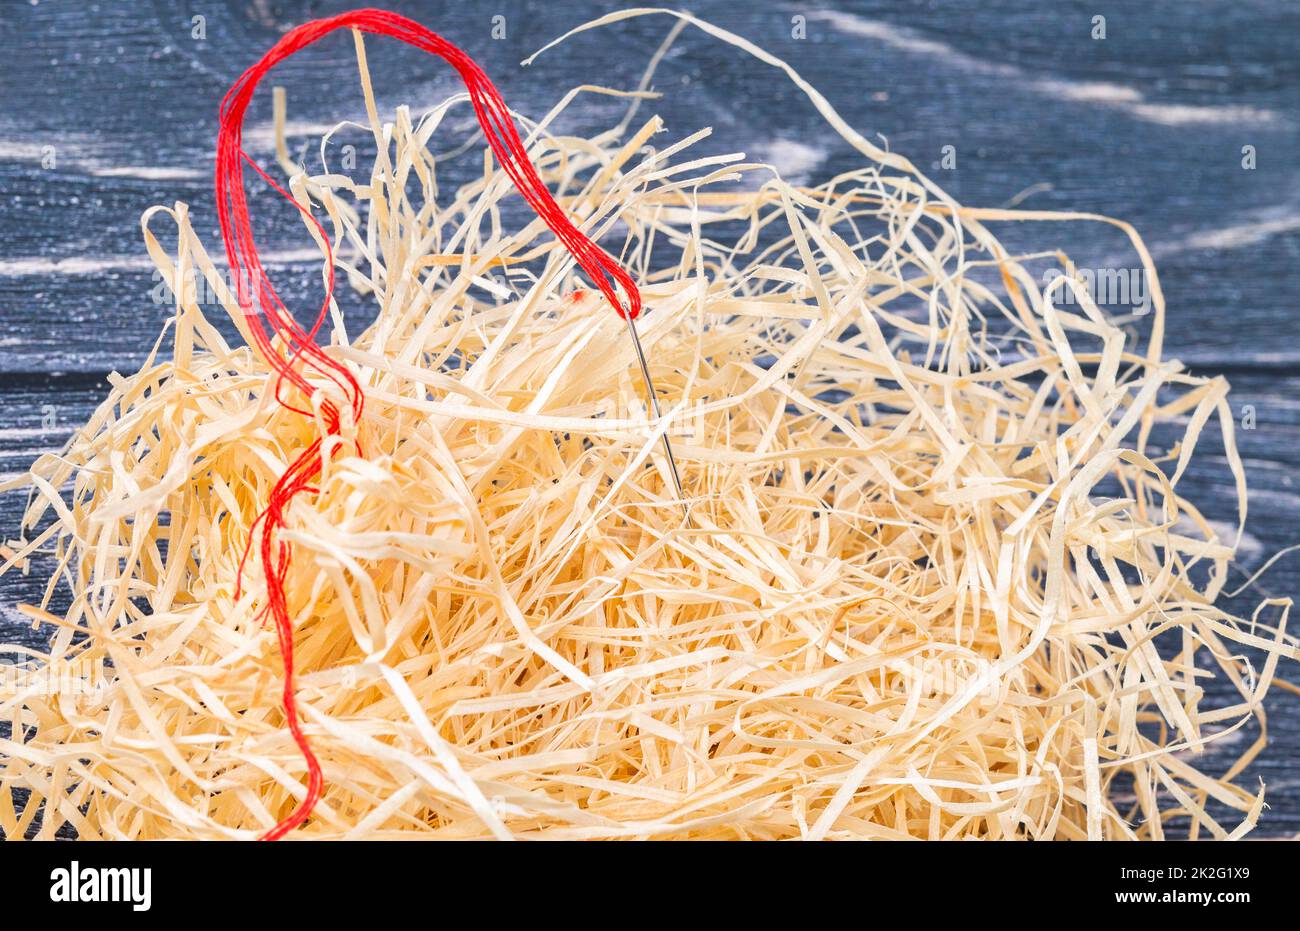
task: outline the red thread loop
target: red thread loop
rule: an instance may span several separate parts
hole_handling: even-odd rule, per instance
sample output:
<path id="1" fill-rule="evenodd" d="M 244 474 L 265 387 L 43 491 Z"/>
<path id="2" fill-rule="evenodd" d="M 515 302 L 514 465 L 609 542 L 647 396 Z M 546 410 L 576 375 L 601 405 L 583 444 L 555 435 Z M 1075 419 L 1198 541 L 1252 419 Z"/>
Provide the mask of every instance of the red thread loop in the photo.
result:
<path id="1" fill-rule="evenodd" d="M 314 340 L 326 319 L 334 287 L 332 251 L 324 226 L 280 187 L 242 149 L 242 123 L 258 83 L 275 65 L 333 31 L 346 28 L 393 37 L 444 59 L 460 74 L 493 154 L 525 200 L 544 221 L 620 315 L 638 316 L 642 302 L 635 283 L 619 264 L 575 227 L 552 197 L 528 157 L 506 105 L 489 78 L 471 58 L 444 38 L 403 16 L 382 10 L 361 9 L 304 24 L 286 33 L 261 60 L 244 72 L 221 101 L 215 180 L 218 215 L 229 266 L 236 280 L 239 306 L 247 315 L 255 347 L 278 374 L 275 398 L 288 409 L 310 417 L 312 412 L 292 405 L 280 395 L 286 381 L 309 398 L 315 390 L 307 375 L 310 370 L 337 387 L 351 409 L 353 424 L 360 420 L 365 402 L 361 386 L 347 368 L 324 353 Z M 324 301 L 311 328 L 304 331 L 277 295 L 261 263 L 253 237 L 243 180 L 244 163 L 306 215 L 326 243 L 330 265 Z M 269 613 L 274 621 L 284 664 L 283 705 L 290 731 L 306 762 L 309 776 L 306 794 L 292 813 L 264 835 L 265 840 L 279 839 L 305 821 L 320 798 L 323 780 L 320 766 L 301 728 L 294 695 L 293 638 L 285 588 L 291 554 L 290 547 L 276 538 L 290 501 L 300 492 L 310 491 L 321 470 L 322 436 L 318 438 L 290 464 L 273 489 L 260 520 L 260 554 L 267 582 L 266 604 L 261 616 Z M 342 413 L 331 399 L 320 403 L 327 436 L 340 434 Z M 622 288 L 626 312 L 617 290 Z"/>

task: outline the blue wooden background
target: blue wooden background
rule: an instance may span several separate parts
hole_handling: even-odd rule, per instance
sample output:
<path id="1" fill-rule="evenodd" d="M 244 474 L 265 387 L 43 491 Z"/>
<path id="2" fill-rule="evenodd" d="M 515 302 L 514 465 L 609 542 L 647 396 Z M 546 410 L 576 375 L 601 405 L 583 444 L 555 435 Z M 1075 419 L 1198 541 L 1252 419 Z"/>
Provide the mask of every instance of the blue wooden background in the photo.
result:
<path id="1" fill-rule="evenodd" d="M 1300 499 L 1293 472 L 1300 457 L 1300 346 L 1296 343 L 1300 274 L 1300 4 L 1257 0 L 1182 2 L 768 2 L 764 0 L 708 0 L 682 6 L 787 58 L 861 131 L 882 136 L 967 204 L 1101 212 L 1134 222 L 1155 252 L 1169 305 L 1167 351 L 1201 372 L 1228 375 L 1251 485 L 1251 514 L 1240 560 L 1246 574 L 1297 539 Z M 135 370 L 171 309 L 150 297 L 157 287 L 141 245 L 139 214 L 154 203 L 188 202 L 211 248 L 218 246 L 210 183 L 217 102 L 236 76 L 288 27 L 350 6 L 323 0 L 129 0 L 87 4 L 70 0 L 4 0 L 0 19 L 0 473 L 18 473 L 35 455 L 59 446 L 99 399 L 108 372 Z M 569 87 L 583 82 L 631 88 L 670 22 L 646 17 L 583 36 L 524 69 L 518 63 L 547 40 L 615 5 L 580 2 L 410 2 L 388 4 L 443 33 L 480 60 L 513 108 L 538 117 Z M 857 162 L 792 87 L 771 70 L 697 32 L 687 31 L 659 70 L 654 86 L 666 96 L 654 105 L 674 137 L 712 125 L 712 150 L 742 151 L 776 163 L 786 176 L 817 182 Z M 274 81 L 287 87 L 295 153 L 321 128 L 362 114 L 351 42 L 339 36 L 281 66 Z M 1300 698 L 1278 689 L 1268 706 L 1273 745 L 1245 779 L 1264 779 L 1272 790 L 1258 835 L 1300 833 Z M 372 40 L 370 60 L 382 108 L 408 102 L 417 111 L 458 89 L 448 69 L 394 43 Z M 1120 234 L 1097 224 L 1006 229 L 1011 246 L 1066 249 L 1081 267 L 1122 268 L 1138 265 Z M 1209 453 L 1183 484 L 1209 516 L 1226 524 L 1234 518 L 1223 459 Z M 37 598 L 36 580 L 9 576 L 0 581 L 0 641 L 40 642 L 13 606 Z M 306 246 L 298 220 L 270 198 L 257 226 L 264 252 Z M 1248 597 L 1298 593 L 1300 553 L 1280 559 Z M 567 131 L 588 132 L 609 125 L 611 104 L 590 98 L 562 124 Z M 285 298 L 309 302 L 314 271 L 290 264 L 273 270 Z M 268 93 L 254 103 L 250 148 L 271 166 Z M 16 529 L 23 497 L 0 495 L 0 537 Z"/>

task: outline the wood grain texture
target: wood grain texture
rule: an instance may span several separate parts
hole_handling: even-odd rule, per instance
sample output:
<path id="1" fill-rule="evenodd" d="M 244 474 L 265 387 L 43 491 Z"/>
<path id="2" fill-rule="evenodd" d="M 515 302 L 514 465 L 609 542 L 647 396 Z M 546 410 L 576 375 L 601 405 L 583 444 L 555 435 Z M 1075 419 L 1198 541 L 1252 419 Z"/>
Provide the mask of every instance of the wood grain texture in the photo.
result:
<path id="1" fill-rule="evenodd" d="M 1300 274 L 1300 6 L 1278 0 L 1130 3 L 894 2 L 802 4 L 709 0 L 684 6 L 790 59 L 860 131 L 883 136 L 965 203 L 1098 212 L 1133 221 L 1153 248 L 1169 305 L 1167 352 L 1202 373 L 1225 373 L 1233 384 L 1232 407 L 1255 426 L 1238 432 L 1251 483 L 1249 530 L 1240 555 L 1245 573 L 1296 541 L 1300 510 L 1300 348 L 1295 337 Z M 0 225 L 0 474 L 21 471 L 36 454 L 57 447 L 100 399 L 108 372 L 134 370 L 155 340 L 170 307 L 153 299 L 157 286 L 142 247 L 138 217 L 151 204 L 186 201 L 211 247 L 218 245 L 210 184 L 217 101 L 237 75 L 292 24 L 347 8 L 349 3 L 146 0 L 95 4 L 43 0 L 0 4 Z M 857 162 L 792 88 L 772 71 L 698 33 L 686 32 L 663 64 L 655 81 L 670 140 L 712 125 L 707 151 L 741 151 L 776 163 L 787 176 L 818 182 Z M 575 1 L 491 3 L 394 2 L 388 6 L 443 32 L 479 59 L 515 110 L 538 117 L 568 88 L 584 82 L 632 87 L 668 23 L 644 18 L 584 37 L 522 69 L 519 60 L 562 32 L 608 7 Z M 288 89 L 295 155 L 316 165 L 314 133 L 362 112 L 350 42 L 339 36 L 281 66 L 274 80 Z M 1278 689 L 1268 706 L 1272 747 L 1246 778 L 1264 778 L 1271 794 L 1259 835 L 1300 833 L 1300 698 Z M 374 41 L 370 59 L 381 107 L 431 105 L 458 88 L 446 68 L 396 44 Z M 1118 232 L 1091 224 L 999 228 L 1011 247 L 1063 248 L 1084 268 L 1124 269 L 1138 264 Z M 1222 459 L 1208 450 L 1183 483 L 1211 519 L 1232 524 L 1232 491 Z M 46 637 L 17 616 L 14 605 L 40 598 L 35 575 L 0 579 L 0 639 L 38 644 Z M 262 251 L 288 253 L 307 245 L 297 218 L 267 197 L 256 222 Z M 289 261 L 271 269 L 289 306 L 314 306 L 319 285 L 310 266 Z M 1247 597 L 1300 593 L 1300 554 L 1283 557 Z M 581 134 L 608 125 L 614 105 L 592 98 L 569 113 L 561 129 Z M 269 93 L 250 110 L 250 149 L 271 166 Z M 24 499 L 0 495 L 0 536 L 13 534 Z M 365 134 L 339 135 L 329 158 L 351 143 L 366 164 Z M 443 172 L 446 185 L 474 170 L 472 156 Z M 1106 16 L 1106 39 L 1090 37 L 1097 14 Z M 506 38 L 491 37 L 496 15 L 505 16 Z M 805 16 L 806 38 L 794 38 L 795 16 Z M 944 146 L 952 146 L 956 167 L 943 168 Z M 1245 146 L 1253 147 L 1256 168 L 1243 168 Z M 192 37 L 197 14 L 205 17 L 203 39 Z"/>

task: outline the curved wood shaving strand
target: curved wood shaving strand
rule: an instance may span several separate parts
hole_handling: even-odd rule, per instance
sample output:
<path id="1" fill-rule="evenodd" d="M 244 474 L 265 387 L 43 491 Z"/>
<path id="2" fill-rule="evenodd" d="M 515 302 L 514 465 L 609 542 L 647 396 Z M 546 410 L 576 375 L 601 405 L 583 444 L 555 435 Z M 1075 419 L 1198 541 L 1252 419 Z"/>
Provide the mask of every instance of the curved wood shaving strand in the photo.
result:
<path id="1" fill-rule="evenodd" d="M 350 283 L 376 305 L 373 324 L 349 338 L 337 313 L 331 353 L 351 366 L 367 392 L 366 416 L 328 456 L 318 496 L 295 503 L 289 522 L 296 558 L 289 578 L 305 725 L 328 782 L 304 837 L 735 838 L 1084 838 L 1239 837 L 1255 824 L 1264 792 L 1234 780 L 1264 745 L 1264 699 L 1281 656 L 1296 657 L 1285 601 L 1267 601 L 1247 620 L 1215 607 L 1234 550 L 1177 490 L 1208 430 L 1245 512 L 1245 483 L 1222 378 L 1193 377 L 1160 353 L 1165 308 L 1148 255 L 1131 229 L 1156 302 L 1145 349 L 1064 274 L 1042 288 L 1041 257 L 1009 255 L 987 226 L 1001 220 L 1104 219 L 962 208 L 907 163 L 838 126 L 868 161 L 819 188 L 799 188 L 744 158 L 691 156 L 701 133 L 647 155 L 659 119 L 579 139 L 549 132 L 573 93 L 532 130 L 532 152 L 547 181 L 590 232 L 621 251 L 643 285 L 649 311 L 640 325 L 668 414 L 647 421 L 624 323 L 597 304 L 539 221 L 520 229 L 500 213 L 512 189 L 494 165 L 451 195 L 439 194 L 430 140 L 457 97 L 415 121 L 405 108 L 381 125 L 362 69 L 370 125 L 384 152 L 364 185 L 341 173 L 293 177 L 291 191 L 325 218 Z M 108 398 L 60 456 L 42 456 L 25 479 L 33 501 L 4 568 L 25 567 L 38 549 L 57 558 L 46 604 L 24 609 L 58 630 L 25 674 L 108 663 L 99 691 L 16 689 L 0 695 L 0 832 L 51 836 L 66 824 L 82 838 L 250 838 L 272 826 L 302 794 L 303 764 L 283 724 L 274 633 L 253 620 L 263 584 L 253 564 L 236 599 L 238 561 L 275 478 L 315 431 L 272 402 L 272 377 L 248 349 L 227 344 L 188 288 L 178 288 L 169 354 L 160 342 L 138 374 L 114 378 Z M 243 325 L 182 204 L 143 217 L 148 251 L 170 282 L 201 275 Z M 1226 774 L 1203 772 L 1193 751 L 1244 726 L 1259 735 Z M 657 440 L 670 429 L 692 506 L 689 526 L 672 498 Z M 1224 677 L 1240 700 L 1212 709 L 1201 701 L 1209 677 Z M 73 592 L 64 616 L 47 610 L 59 585 Z M 178 231 L 167 248 L 156 229 L 165 217 Z"/>

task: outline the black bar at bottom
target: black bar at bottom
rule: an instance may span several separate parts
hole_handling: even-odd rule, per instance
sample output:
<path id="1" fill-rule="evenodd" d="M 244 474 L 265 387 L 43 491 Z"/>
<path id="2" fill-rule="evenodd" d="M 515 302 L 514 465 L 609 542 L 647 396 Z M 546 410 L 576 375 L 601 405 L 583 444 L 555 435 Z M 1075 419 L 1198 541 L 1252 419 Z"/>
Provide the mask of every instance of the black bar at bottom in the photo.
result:
<path id="1" fill-rule="evenodd" d="M 110 915 L 123 919 L 285 917 L 338 920 L 340 907 L 387 922 L 405 915 L 439 922 L 473 916 L 509 917 L 588 920 L 632 912 L 665 918 L 680 907 L 680 921 L 701 905 L 728 919 L 804 912 L 808 921 L 824 921 L 829 910 L 864 920 L 919 908 L 916 918 L 1084 916 L 1110 911 L 1153 915 L 1199 909 L 1222 919 L 1254 906 L 1286 907 L 1299 883 L 1290 842 L 1250 841 L 1236 844 L 934 843 L 786 844 L 651 843 L 647 844 L 211 843 L 0 843 L 0 868 L 7 907 L 22 913 Z"/>

